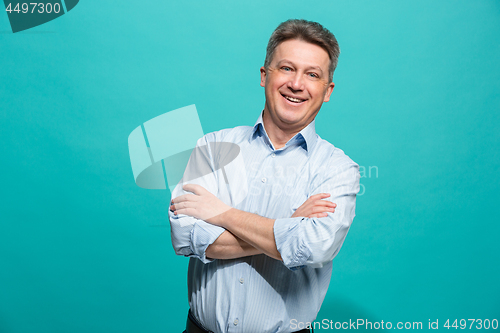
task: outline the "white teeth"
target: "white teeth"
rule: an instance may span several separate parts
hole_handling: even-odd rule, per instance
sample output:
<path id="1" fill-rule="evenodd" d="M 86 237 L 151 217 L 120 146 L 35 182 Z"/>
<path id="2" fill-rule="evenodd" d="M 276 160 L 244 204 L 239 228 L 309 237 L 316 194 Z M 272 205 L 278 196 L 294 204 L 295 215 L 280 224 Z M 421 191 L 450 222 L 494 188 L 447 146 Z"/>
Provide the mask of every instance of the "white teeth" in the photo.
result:
<path id="1" fill-rule="evenodd" d="M 296 103 L 302 102 L 303 100 L 287 96 L 285 96 L 286 99 Z"/>

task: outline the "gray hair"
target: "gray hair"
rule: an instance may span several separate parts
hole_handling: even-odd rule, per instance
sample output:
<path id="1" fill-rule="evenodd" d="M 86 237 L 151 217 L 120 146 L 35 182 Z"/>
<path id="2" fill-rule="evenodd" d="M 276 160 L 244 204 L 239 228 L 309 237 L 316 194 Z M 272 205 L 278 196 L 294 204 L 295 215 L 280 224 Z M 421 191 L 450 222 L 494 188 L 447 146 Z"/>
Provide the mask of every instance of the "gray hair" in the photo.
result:
<path id="1" fill-rule="evenodd" d="M 290 19 L 280 24 L 272 34 L 268 42 L 266 56 L 264 66 L 267 70 L 271 62 L 275 51 L 278 45 L 283 42 L 288 40 L 297 39 L 320 46 L 322 48 L 328 53 L 330 61 L 329 72 L 329 82 L 332 82 L 333 78 L 333 74 L 338 62 L 338 58 L 340 53 L 340 49 L 337 41 L 334 35 L 328 30 L 318 23 L 301 19 Z"/>

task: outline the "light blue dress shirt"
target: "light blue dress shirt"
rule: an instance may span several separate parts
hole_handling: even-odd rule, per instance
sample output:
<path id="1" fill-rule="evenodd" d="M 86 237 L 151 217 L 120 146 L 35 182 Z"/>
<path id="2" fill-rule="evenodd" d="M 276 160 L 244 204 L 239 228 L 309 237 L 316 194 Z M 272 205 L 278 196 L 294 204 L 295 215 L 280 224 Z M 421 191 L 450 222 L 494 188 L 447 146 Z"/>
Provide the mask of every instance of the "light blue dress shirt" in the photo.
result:
<path id="1" fill-rule="evenodd" d="M 174 216 L 170 211 L 171 236 L 174 249 L 177 254 L 191 257 L 188 272 L 188 286 L 189 304 L 194 315 L 205 328 L 215 332 L 292 332 L 291 323 L 311 322 L 315 320 L 328 289 L 332 271 L 332 259 L 338 254 L 355 215 L 356 194 L 359 190 L 359 166 L 340 150 L 316 135 L 314 121 L 296 135 L 282 149 L 275 149 L 265 131 L 261 115 L 253 127 L 243 126 L 207 134 L 198 141 L 198 146 L 213 147 L 212 142 L 230 142 L 240 146 L 239 160 L 224 168 L 215 169 L 214 152 L 209 150 L 205 157 L 213 169 L 212 173 L 188 182 L 201 185 L 232 207 L 276 220 L 274 224 L 274 234 L 277 248 L 283 259 L 283 263 L 264 254 L 229 260 L 211 260 L 205 256 L 206 248 L 216 240 L 225 229 L 185 215 Z M 332 194 L 328 199 L 337 204 L 336 211 L 323 218 L 291 217 L 295 210 L 312 195 L 325 192 Z M 180 183 L 172 193 L 172 199 L 185 193 Z"/>

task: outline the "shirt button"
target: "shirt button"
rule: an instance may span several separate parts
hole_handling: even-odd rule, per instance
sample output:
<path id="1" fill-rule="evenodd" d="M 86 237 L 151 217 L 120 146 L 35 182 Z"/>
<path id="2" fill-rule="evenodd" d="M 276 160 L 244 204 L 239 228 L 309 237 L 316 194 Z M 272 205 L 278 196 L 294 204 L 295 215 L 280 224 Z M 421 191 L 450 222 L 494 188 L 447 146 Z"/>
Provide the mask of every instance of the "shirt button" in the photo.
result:
<path id="1" fill-rule="evenodd" d="M 242 285 L 244 283 L 244 279 L 243 278 L 239 278 L 241 279 L 239 280 Z"/>
<path id="2" fill-rule="evenodd" d="M 266 178 L 262 178 L 261 182 L 262 181 L 264 183 L 268 180 Z"/>
<path id="3" fill-rule="evenodd" d="M 235 326 L 238 325 L 239 321 L 238 319 L 235 319 L 233 323 Z"/>
<path id="4" fill-rule="evenodd" d="M 276 155 L 277 154 L 273 153 L 271 155 L 272 158 L 276 157 Z"/>

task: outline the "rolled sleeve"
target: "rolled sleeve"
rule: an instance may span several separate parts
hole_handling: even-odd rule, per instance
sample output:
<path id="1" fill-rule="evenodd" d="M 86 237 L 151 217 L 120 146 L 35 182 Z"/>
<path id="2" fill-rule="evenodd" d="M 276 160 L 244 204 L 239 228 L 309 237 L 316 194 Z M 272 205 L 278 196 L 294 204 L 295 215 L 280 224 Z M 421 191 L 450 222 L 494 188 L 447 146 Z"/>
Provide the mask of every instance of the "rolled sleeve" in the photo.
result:
<path id="1" fill-rule="evenodd" d="M 302 223 L 306 219 L 301 217 L 297 217 L 295 218 L 287 218 L 275 220 L 274 227 L 274 234 L 277 248 L 281 255 L 284 265 L 290 269 L 299 267 L 304 265 L 311 255 L 311 250 L 299 231 Z"/>
<path id="2" fill-rule="evenodd" d="M 189 216 L 183 215 L 176 216 L 171 212 L 169 212 L 170 223 L 171 227 L 171 239 L 174 250 L 176 254 L 188 257 L 196 257 L 204 263 L 208 263 L 213 261 L 213 259 L 207 259 L 205 253 L 208 246 L 214 242 L 225 230 L 224 228 L 210 224 L 204 221 Z"/>
<path id="3" fill-rule="evenodd" d="M 281 255 L 284 265 L 290 269 L 296 269 L 304 265 L 318 268 L 331 261 L 338 253 L 344 241 L 355 215 L 356 195 L 359 191 L 359 168 L 357 163 L 337 168 L 335 174 L 329 174 L 311 191 L 311 195 L 319 193 L 330 193 L 331 195 L 327 200 L 334 202 L 337 206 L 334 213 L 328 213 L 328 217 L 318 218 L 311 218 L 301 217 L 276 219 L 274 225 L 274 234 L 277 248 Z"/>
<path id="4" fill-rule="evenodd" d="M 208 246 L 215 242 L 215 240 L 226 230 L 223 228 L 218 226 L 212 225 L 202 220 L 198 220 L 194 225 L 191 231 L 191 250 L 194 255 L 204 263 L 208 263 L 213 261 L 215 259 L 208 259 L 206 256 L 206 250 Z"/>
<path id="5" fill-rule="evenodd" d="M 208 263 L 214 261 L 211 259 L 207 259 L 205 253 L 208 246 L 214 242 L 225 230 L 224 228 L 210 224 L 204 221 L 183 214 L 175 215 L 169 209 L 169 217 L 171 228 L 171 238 L 173 247 L 176 254 L 200 259 L 204 263 Z M 211 153 L 208 144 L 208 135 L 198 141 L 196 150 L 192 153 L 182 180 L 177 185 L 172 193 L 172 198 L 189 193 L 183 190 L 183 185 L 188 183 L 200 185 L 215 195 L 218 193 L 218 183 L 213 164 Z M 206 147 L 203 149 L 197 149 L 200 147 Z M 183 179 L 187 179 L 186 183 Z M 200 174 L 200 177 L 195 176 Z"/>

